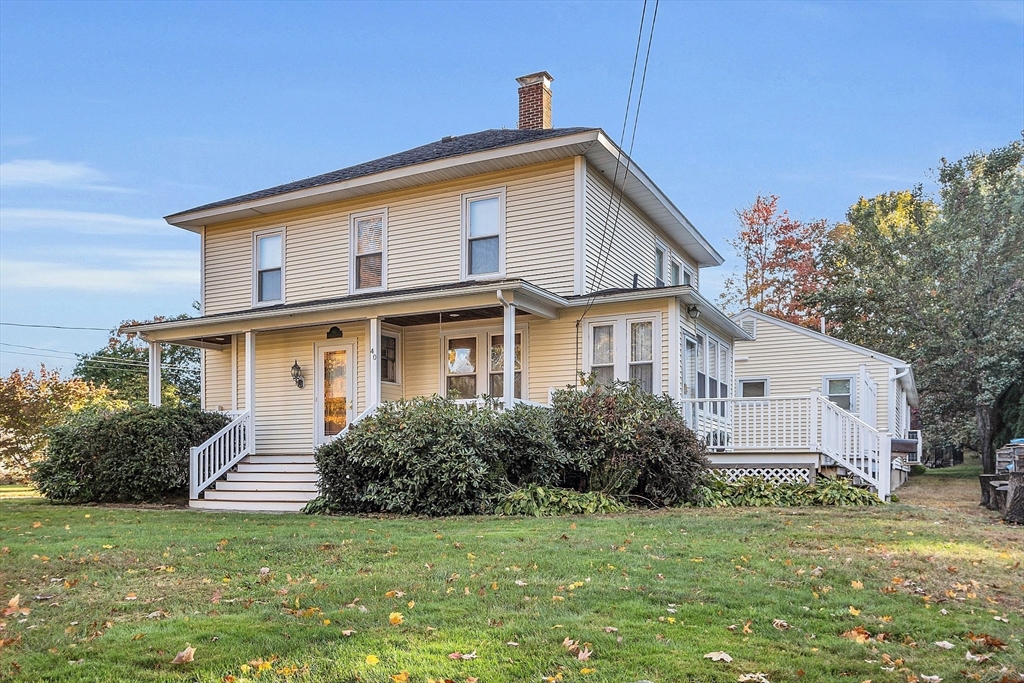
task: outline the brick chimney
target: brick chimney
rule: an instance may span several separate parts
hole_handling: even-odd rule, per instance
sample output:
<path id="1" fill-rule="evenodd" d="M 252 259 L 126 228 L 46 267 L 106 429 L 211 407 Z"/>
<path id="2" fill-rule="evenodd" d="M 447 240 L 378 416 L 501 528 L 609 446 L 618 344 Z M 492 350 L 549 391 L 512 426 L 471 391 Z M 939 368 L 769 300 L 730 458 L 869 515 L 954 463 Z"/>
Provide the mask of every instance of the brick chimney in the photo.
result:
<path id="1" fill-rule="evenodd" d="M 550 85 L 554 78 L 548 73 L 544 71 L 520 77 L 516 79 L 519 84 L 519 116 L 518 129 L 552 129 L 551 112 L 551 106 L 552 94 Z"/>

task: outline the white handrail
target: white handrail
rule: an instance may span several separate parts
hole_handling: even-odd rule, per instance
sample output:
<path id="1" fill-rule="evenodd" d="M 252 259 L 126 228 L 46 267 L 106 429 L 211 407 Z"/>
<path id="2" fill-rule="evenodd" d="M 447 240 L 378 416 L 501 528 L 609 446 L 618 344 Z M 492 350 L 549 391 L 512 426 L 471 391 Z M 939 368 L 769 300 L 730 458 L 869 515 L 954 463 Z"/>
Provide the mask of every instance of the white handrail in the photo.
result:
<path id="1" fill-rule="evenodd" d="M 211 485 L 244 457 L 254 451 L 254 428 L 251 411 L 244 411 L 227 425 L 199 446 L 190 449 L 190 499 L 197 499 L 200 493 Z"/>

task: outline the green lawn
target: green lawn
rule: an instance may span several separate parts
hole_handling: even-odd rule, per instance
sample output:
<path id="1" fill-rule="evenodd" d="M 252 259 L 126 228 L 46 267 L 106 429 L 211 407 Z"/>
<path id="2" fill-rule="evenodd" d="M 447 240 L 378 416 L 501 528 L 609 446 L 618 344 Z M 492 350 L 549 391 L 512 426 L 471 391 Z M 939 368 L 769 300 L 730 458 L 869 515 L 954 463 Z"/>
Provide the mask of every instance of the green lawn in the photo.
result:
<path id="1" fill-rule="evenodd" d="M 33 498 L 39 496 L 38 492 L 33 488 L 29 486 L 19 485 L 0 485 L 0 500 L 12 498 Z"/>
<path id="2" fill-rule="evenodd" d="M 900 492 L 904 503 L 868 509 L 679 510 L 598 518 L 385 519 L 200 513 L 187 511 L 49 505 L 38 499 L 0 500 L 0 606 L 19 593 L 27 614 L 10 614 L 0 634 L 0 678 L 30 681 L 295 681 L 389 683 L 408 671 L 410 680 L 537 681 L 560 674 L 563 681 L 737 681 L 741 674 L 763 672 L 769 681 L 907 682 L 912 674 L 994 682 L 1024 661 L 1024 531 L 1002 525 L 988 512 L 926 507 L 937 485 L 946 485 L 942 498 L 975 496 L 976 481 L 947 474 L 918 476 Z M 564 638 L 591 644 L 592 658 L 580 662 L 562 645 Z M 968 632 L 985 633 L 1008 645 L 991 650 L 967 639 Z M 169 663 L 188 643 L 197 648 L 193 663 Z M 860 626 L 873 637 L 866 643 L 842 636 Z M 714 650 L 731 654 L 732 662 L 715 662 L 703 657 Z M 967 661 L 968 650 L 993 655 L 985 662 Z M 277 657 L 266 671 L 246 662 Z M 475 660 L 449 659 L 452 652 L 475 653 Z M 402 624 L 388 623 L 392 612 L 402 613 Z"/>

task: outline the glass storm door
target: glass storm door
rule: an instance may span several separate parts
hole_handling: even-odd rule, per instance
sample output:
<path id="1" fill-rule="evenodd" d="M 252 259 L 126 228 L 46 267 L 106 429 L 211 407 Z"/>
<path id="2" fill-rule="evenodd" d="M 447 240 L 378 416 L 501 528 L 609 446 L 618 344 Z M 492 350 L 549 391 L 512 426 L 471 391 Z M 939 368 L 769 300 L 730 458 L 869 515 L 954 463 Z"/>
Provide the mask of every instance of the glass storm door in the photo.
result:
<path id="1" fill-rule="evenodd" d="M 317 350 L 317 365 L 315 431 L 316 443 L 320 444 L 328 441 L 342 431 L 354 417 L 355 381 L 355 360 L 354 345 L 342 345 L 320 346 Z"/>

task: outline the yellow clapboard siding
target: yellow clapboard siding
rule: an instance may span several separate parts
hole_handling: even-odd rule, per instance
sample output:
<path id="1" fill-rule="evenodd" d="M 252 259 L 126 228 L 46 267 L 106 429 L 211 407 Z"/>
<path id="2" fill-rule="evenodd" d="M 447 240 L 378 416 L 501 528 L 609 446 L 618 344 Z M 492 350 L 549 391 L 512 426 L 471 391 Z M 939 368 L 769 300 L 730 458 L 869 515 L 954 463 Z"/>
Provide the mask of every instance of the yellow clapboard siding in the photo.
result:
<path id="1" fill-rule="evenodd" d="M 351 213 L 387 208 L 388 214 L 387 287 L 396 290 L 460 280 L 462 193 L 504 186 L 506 194 L 506 277 L 523 278 L 563 296 L 573 292 L 574 228 L 574 171 L 572 159 L 356 199 L 326 206 L 243 220 L 207 228 L 205 238 L 204 302 L 206 315 L 246 309 L 252 306 L 252 232 L 285 227 L 285 299 L 290 303 L 345 296 L 349 291 L 349 222 Z"/>
<path id="2" fill-rule="evenodd" d="M 206 349 L 202 350 L 203 358 L 203 404 L 206 410 L 232 410 L 231 391 L 232 387 L 231 378 L 231 347 L 227 346 L 222 350 L 216 350 Z"/>
<path id="3" fill-rule="evenodd" d="M 823 375 L 842 374 L 856 374 L 861 364 L 865 365 L 877 387 L 877 417 L 876 428 L 888 428 L 889 392 L 889 363 L 832 344 L 825 340 L 815 339 L 758 318 L 756 326 L 756 341 L 735 341 L 735 375 L 736 379 L 762 377 L 770 377 L 770 393 L 774 395 L 806 394 L 813 389 L 822 390 Z"/>
<path id="4" fill-rule="evenodd" d="M 697 273 L 697 263 L 677 244 L 654 226 L 644 213 L 627 198 L 623 198 L 620 208 L 618 189 L 613 200 L 611 182 L 595 168 L 588 167 L 586 178 L 585 221 L 586 225 L 585 258 L 586 291 L 614 288 L 632 288 L 634 274 L 638 275 L 638 287 L 655 287 L 655 239 L 660 240 Z M 666 261 L 665 274 L 667 279 L 669 266 Z M 603 234 L 604 238 L 603 248 L 601 242 Z"/>

